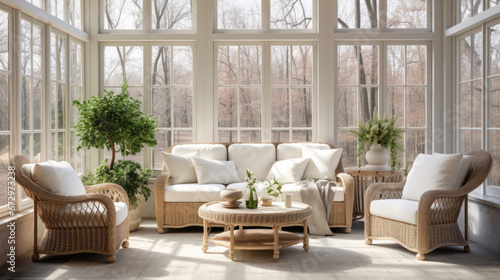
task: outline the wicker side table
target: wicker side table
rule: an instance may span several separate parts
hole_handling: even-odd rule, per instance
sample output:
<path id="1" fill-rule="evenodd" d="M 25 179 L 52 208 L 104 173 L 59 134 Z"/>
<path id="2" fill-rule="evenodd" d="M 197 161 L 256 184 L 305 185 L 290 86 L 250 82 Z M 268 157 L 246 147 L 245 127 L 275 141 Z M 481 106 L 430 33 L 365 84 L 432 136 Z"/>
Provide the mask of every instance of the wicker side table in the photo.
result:
<path id="1" fill-rule="evenodd" d="M 347 173 L 353 177 L 354 181 L 354 192 L 353 215 L 353 220 L 357 220 L 363 218 L 364 214 L 364 195 L 366 190 L 372 183 L 379 182 L 399 182 L 403 180 L 404 176 L 404 172 L 401 170 L 393 170 L 389 168 L 381 170 L 372 170 L 361 167 L 362 168 L 348 168 Z"/>
<path id="2" fill-rule="evenodd" d="M 306 252 L 309 248 L 307 228 L 307 220 L 312 214 L 312 209 L 309 205 L 297 202 L 293 202 L 292 208 L 285 208 L 283 203 L 273 204 L 273 206 L 265 207 L 262 206 L 257 209 L 248 209 L 240 205 L 238 208 L 230 209 L 222 207 L 219 202 L 209 202 L 201 206 L 198 211 L 199 216 L 203 219 L 204 232 L 202 252 L 208 251 L 208 241 L 212 241 L 218 245 L 229 248 L 229 256 L 233 261 L 234 257 L 234 250 L 264 250 L 269 249 L 274 251 L 273 257 L 275 261 L 279 258 L 279 249 L 291 246 L 299 243 L 303 240 L 303 246 Z M 222 224 L 229 227 L 229 231 L 223 232 L 216 235 L 210 239 L 208 235 L 208 226 L 213 223 L 218 224 Z M 293 233 L 280 230 L 282 226 L 296 225 L 299 224 L 304 227 L 304 233 L 303 237 L 297 235 Z M 250 229 L 244 230 L 242 226 L 257 226 L 270 227 L 273 229 Z M 235 231 L 235 226 L 239 226 L 239 230 Z"/>

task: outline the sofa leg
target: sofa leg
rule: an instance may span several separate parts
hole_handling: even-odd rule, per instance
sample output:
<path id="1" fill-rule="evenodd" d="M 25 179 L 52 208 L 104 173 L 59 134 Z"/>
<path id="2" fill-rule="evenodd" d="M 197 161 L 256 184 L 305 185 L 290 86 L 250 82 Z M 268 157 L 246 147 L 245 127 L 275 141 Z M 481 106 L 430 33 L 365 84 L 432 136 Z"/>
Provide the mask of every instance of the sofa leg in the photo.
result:
<path id="1" fill-rule="evenodd" d="M 464 252 L 466 253 L 470 253 L 471 250 L 469 245 L 465 245 L 467 246 L 464 246 Z"/>
<path id="2" fill-rule="evenodd" d="M 350 232 L 351 234 L 351 229 L 352 228 L 349 227 L 345 228 L 345 233 L 349 234 Z"/>
<path id="3" fill-rule="evenodd" d="M 128 248 L 129 246 L 129 241 L 126 240 L 122 242 L 122 247 L 124 248 Z"/>
<path id="4" fill-rule="evenodd" d="M 113 263 L 117 260 L 116 259 L 115 255 L 108 255 L 106 261 L 109 263 Z"/>
<path id="5" fill-rule="evenodd" d="M 158 233 L 161 234 L 165 233 L 165 229 L 163 228 L 158 228 Z"/>
<path id="6" fill-rule="evenodd" d="M 369 238 L 365 239 L 365 244 L 368 245 L 372 245 L 372 239 L 367 239 Z"/>
<path id="7" fill-rule="evenodd" d="M 417 253 L 416 255 L 416 259 L 420 261 L 423 261 L 425 259 L 425 255 L 423 254 Z"/>

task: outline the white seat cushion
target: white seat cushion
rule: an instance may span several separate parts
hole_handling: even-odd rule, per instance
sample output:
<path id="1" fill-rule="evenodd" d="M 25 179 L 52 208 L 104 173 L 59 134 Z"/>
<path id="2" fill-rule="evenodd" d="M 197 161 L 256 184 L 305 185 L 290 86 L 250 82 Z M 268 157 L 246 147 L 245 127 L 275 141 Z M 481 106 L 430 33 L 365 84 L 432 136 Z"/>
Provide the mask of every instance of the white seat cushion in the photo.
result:
<path id="1" fill-rule="evenodd" d="M 277 160 L 279 161 L 287 159 L 296 158 L 301 158 L 302 156 L 302 147 L 307 147 L 324 150 L 330 150 L 330 146 L 328 144 L 316 143 L 285 143 L 277 146 Z"/>
<path id="2" fill-rule="evenodd" d="M 235 161 L 236 168 L 240 181 L 244 181 L 246 174 L 246 169 L 253 171 L 258 181 L 265 181 L 269 171 L 276 160 L 276 147 L 272 144 L 233 144 L 228 147 L 229 159 Z"/>
<path id="3" fill-rule="evenodd" d="M 197 152 L 199 157 L 211 159 L 216 160 L 227 160 L 227 151 L 225 146 L 221 144 L 180 144 L 182 145 L 177 145 L 172 148 L 172 154 L 179 155 L 184 155 L 192 153 Z"/>
<path id="4" fill-rule="evenodd" d="M 416 225 L 417 223 L 417 217 L 418 203 L 417 201 L 402 199 L 383 199 L 381 200 L 373 200 L 370 204 L 370 213 L 373 215 L 389 219 L 403 222 Z"/>
<path id="5" fill-rule="evenodd" d="M 236 182 L 240 181 L 237 174 L 235 166 L 234 161 L 226 161 L 206 159 L 194 156 L 191 158 L 193 163 L 198 183 L 201 184 L 227 184 Z"/>
<path id="6" fill-rule="evenodd" d="M 69 163 L 64 161 L 58 162 L 51 160 L 45 162 L 27 165 L 27 167 L 23 167 L 23 173 L 31 173 L 31 180 L 41 187 L 55 194 L 65 196 L 73 196 L 86 194 L 84 186 L 76 172 Z M 28 171 L 31 167 L 31 172 Z"/>
<path id="7" fill-rule="evenodd" d="M 305 146 L 302 149 L 302 158 L 309 158 L 310 160 L 304 172 L 303 179 L 312 178 L 322 178 L 327 177 L 331 180 L 334 180 L 336 177 L 336 170 L 342 154 L 342 149 L 336 149 L 324 150 L 312 148 Z"/>
<path id="8" fill-rule="evenodd" d="M 292 194 L 292 201 L 295 201 L 302 202 L 300 193 L 300 189 L 303 187 L 299 184 L 287 184 L 283 185 L 282 190 L 283 194 Z M 345 188 L 333 186 L 335 187 L 331 187 L 335 190 L 335 193 L 333 201 L 336 202 L 343 202 L 344 200 L 344 189 Z"/>
<path id="9" fill-rule="evenodd" d="M 197 179 L 194 167 L 191 158 L 194 156 L 198 156 L 198 152 L 190 153 L 182 156 L 169 153 L 165 152 L 161 152 L 161 156 L 165 165 L 167 169 L 167 173 L 171 178 L 173 184 L 196 183 Z"/>
<path id="10" fill-rule="evenodd" d="M 431 155 L 427 154 L 419 154 L 415 160 L 411 170 L 408 175 L 406 183 L 402 193 L 402 198 L 417 201 L 419 201 L 422 194 L 427 191 L 432 190 L 452 190 L 457 188 L 457 174 L 458 174 L 462 158 L 462 154 L 453 154 L 449 155 L 443 154 L 435 154 Z"/>
<path id="11" fill-rule="evenodd" d="M 128 210 L 127 206 L 125 202 L 114 202 L 115 207 L 116 211 L 116 225 L 120 225 L 126 219 L 128 215 Z"/>
<path id="12" fill-rule="evenodd" d="M 164 202 L 200 202 L 221 201 L 220 192 L 226 187 L 221 184 L 179 184 L 177 185 L 172 185 L 165 187 L 165 193 Z"/>
<path id="13" fill-rule="evenodd" d="M 274 163 L 265 180 L 269 180 L 274 178 L 281 184 L 299 182 L 303 175 L 307 165 L 308 165 L 309 159 L 301 158 L 293 158 L 295 159 L 290 159 L 278 161 Z"/>

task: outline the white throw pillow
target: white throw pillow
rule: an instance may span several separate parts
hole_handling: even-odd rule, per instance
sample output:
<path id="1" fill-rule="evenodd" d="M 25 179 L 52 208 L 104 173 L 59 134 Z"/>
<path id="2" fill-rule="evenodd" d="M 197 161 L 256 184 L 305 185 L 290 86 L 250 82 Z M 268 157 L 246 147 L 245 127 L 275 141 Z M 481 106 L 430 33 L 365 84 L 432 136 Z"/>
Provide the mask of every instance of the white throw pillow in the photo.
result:
<path id="1" fill-rule="evenodd" d="M 277 146 L 277 161 L 294 158 L 301 158 L 302 156 L 302 147 L 306 147 L 323 150 L 329 150 L 331 149 L 329 145 L 324 143 L 282 143 Z"/>
<path id="2" fill-rule="evenodd" d="M 417 201 L 419 201 L 422 194 L 427 191 L 432 190 L 452 190 L 458 188 L 456 182 L 462 158 L 462 154 L 453 154 L 449 155 L 443 154 L 436 154 L 432 155 L 426 154 L 419 154 L 414 161 L 412 168 L 408 175 L 406 183 L 402 194 L 402 198 Z"/>
<path id="3" fill-rule="evenodd" d="M 216 160 L 227 160 L 227 150 L 225 145 L 219 144 L 176 144 L 172 149 L 172 154 L 179 155 L 183 156 L 197 151 L 199 157 L 211 159 Z"/>
<path id="4" fill-rule="evenodd" d="M 194 167 L 191 158 L 194 156 L 198 156 L 197 152 L 190 153 L 183 156 L 173 154 L 165 152 L 161 152 L 161 156 L 166 167 L 169 175 L 172 179 L 172 184 L 196 183 L 197 179 Z"/>
<path id="5" fill-rule="evenodd" d="M 336 176 L 336 170 L 341 157 L 342 152 L 342 148 L 336 149 L 325 150 L 312 148 L 305 146 L 302 149 L 302 158 L 309 158 L 310 160 L 305 170 L 303 177 L 304 179 L 311 178 L 318 178 L 327 177 L 331 180 L 335 180 Z"/>
<path id="6" fill-rule="evenodd" d="M 274 178 L 281 184 L 299 182 L 303 175 L 306 167 L 309 161 L 309 158 L 298 158 L 294 159 L 289 159 L 280 161 L 276 161 L 271 168 L 267 176 L 267 180 Z"/>
<path id="7" fill-rule="evenodd" d="M 32 181 L 43 188 L 58 195 L 67 196 L 83 195 L 86 194 L 84 186 L 76 172 L 69 163 L 64 161 L 58 162 L 51 160 L 50 161 L 35 164 L 32 168 L 31 175 Z"/>
<path id="8" fill-rule="evenodd" d="M 257 180 L 264 181 L 272 166 L 276 160 L 276 149 L 274 144 L 233 144 L 228 147 L 228 156 L 229 160 L 234 160 L 238 174 L 241 182 L 245 180 L 246 174 L 246 169 L 253 171 Z"/>
<path id="9" fill-rule="evenodd" d="M 461 187 L 463 184 L 473 160 L 473 157 L 469 155 L 464 154 L 460 163 L 460 167 L 456 177 L 456 181 L 455 183 L 457 188 Z M 440 153 L 433 153 L 433 155 L 443 155 Z"/>
<path id="10" fill-rule="evenodd" d="M 240 182 L 238 175 L 236 171 L 235 165 L 234 161 L 223 161 L 207 159 L 194 156 L 193 155 L 192 160 L 197 178 L 198 184 L 228 184 L 236 182 Z"/>

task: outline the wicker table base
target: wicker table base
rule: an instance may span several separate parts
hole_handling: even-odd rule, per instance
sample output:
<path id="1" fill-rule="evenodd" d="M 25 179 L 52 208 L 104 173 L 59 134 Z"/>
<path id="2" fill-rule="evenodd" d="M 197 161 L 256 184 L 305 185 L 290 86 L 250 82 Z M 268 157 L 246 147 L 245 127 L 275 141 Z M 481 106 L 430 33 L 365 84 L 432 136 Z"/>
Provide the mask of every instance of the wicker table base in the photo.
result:
<path id="1" fill-rule="evenodd" d="M 309 242 L 307 228 L 307 220 L 312 214 L 312 210 L 310 206 L 302 203 L 293 202 L 292 208 L 286 208 L 280 204 L 269 207 L 261 207 L 257 209 L 247 209 L 243 206 L 233 209 L 228 209 L 224 208 L 217 202 L 211 202 L 201 206 L 198 213 L 203 220 L 204 232 L 202 249 L 205 253 L 208 249 L 208 242 L 212 241 L 216 244 L 229 248 L 229 257 L 234 261 L 234 250 L 274 250 L 273 257 L 275 261 L 279 259 L 279 249 L 288 247 L 303 242 L 303 246 L 306 251 L 309 249 Z M 208 235 L 208 228 L 212 223 L 222 224 L 228 227 L 230 230 L 216 235 L 211 239 Z M 302 237 L 290 232 L 282 231 L 281 227 L 290 225 L 302 225 L 304 228 L 304 233 Z M 270 227 L 273 229 L 248 229 L 244 230 L 242 226 L 257 226 Z M 235 230 L 235 226 L 239 226 L 239 230 Z"/>

